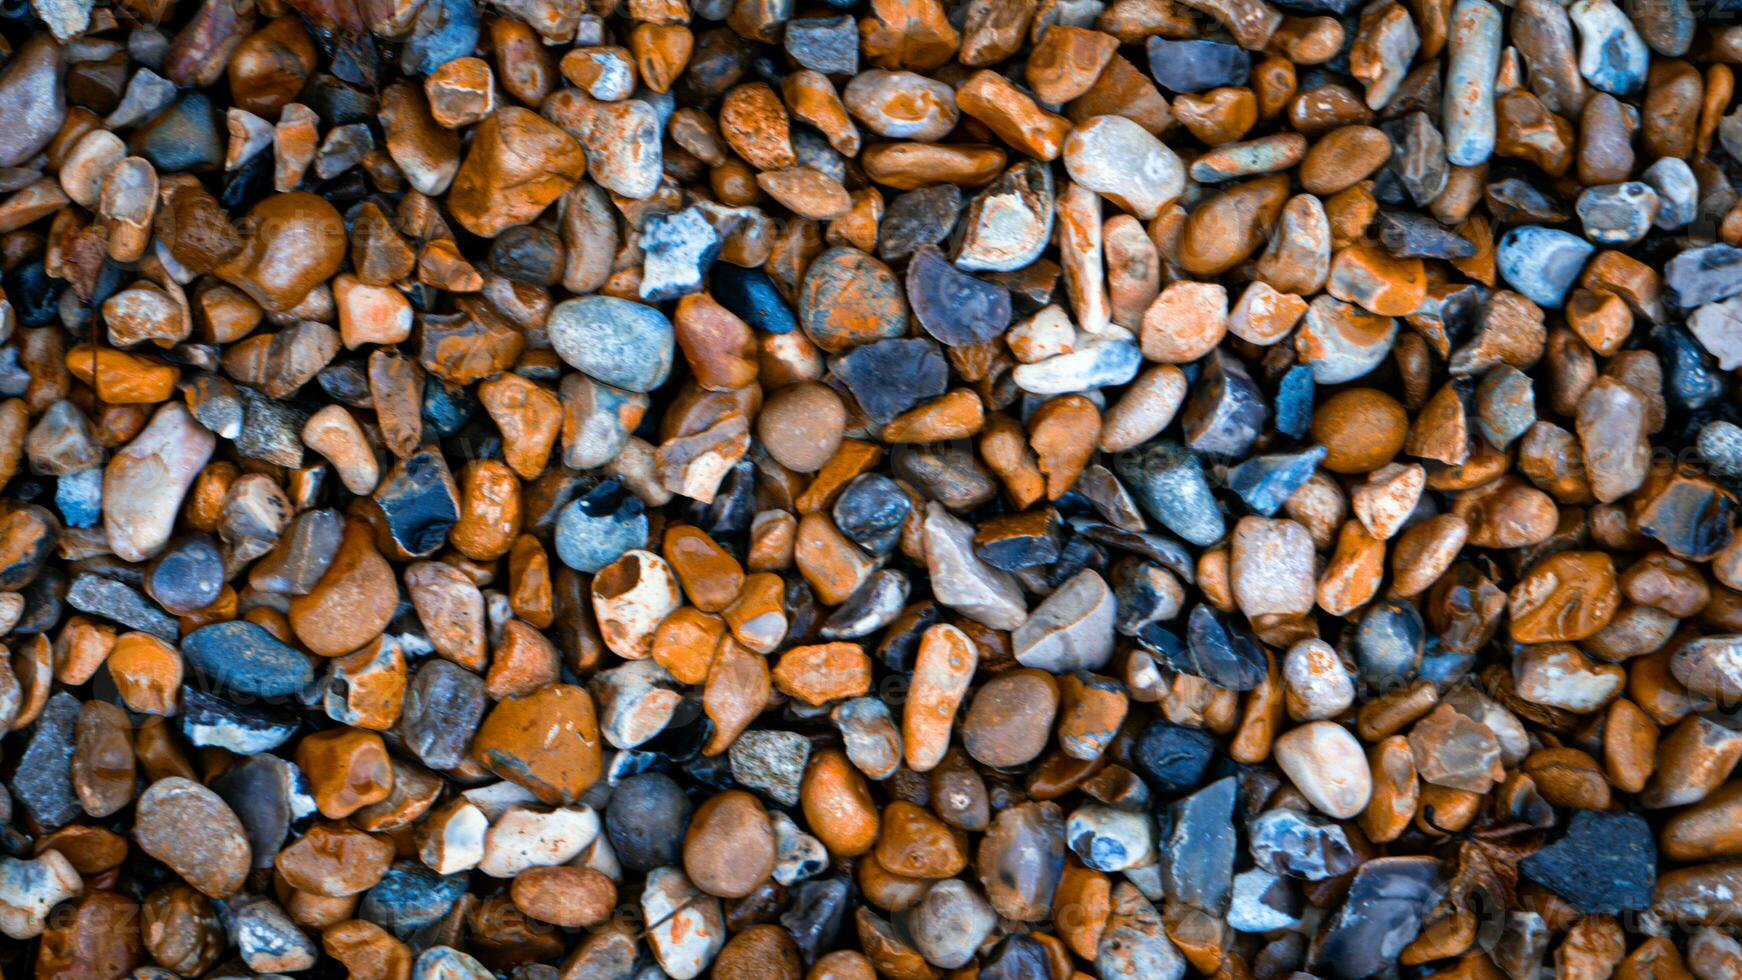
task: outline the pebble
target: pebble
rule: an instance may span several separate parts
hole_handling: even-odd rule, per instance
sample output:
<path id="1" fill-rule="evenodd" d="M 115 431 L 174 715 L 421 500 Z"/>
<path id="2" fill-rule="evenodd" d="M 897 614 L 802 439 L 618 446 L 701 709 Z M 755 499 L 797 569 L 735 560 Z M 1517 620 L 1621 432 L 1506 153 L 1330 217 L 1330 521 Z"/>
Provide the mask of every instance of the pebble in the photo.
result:
<path id="1" fill-rule="evenodd" d="M 1501 59 L 1502 25 L 1498 12 L 1484 0 L 1459 0 L 1453 6 L 1448 32 L 1448 61 L 1443 104 L 1443 124 L 1448 162 L 1456 166 L 1475 166 L 1485 163 L 1493 152 L 1496 138 L 1495 97 L 1495 79 Z"/>
<path id="2" fill-rule="evenodd" d="M 555 536 L 556 551 L 563 564 L 578 571 L 596 574 L 617 561 L 628 551 L 645 547 L 649 530 L 644 506 L 639 498 L 626 491 L 620 479 L 611 478 L 601 482 L 589 492 L 568 503 L 558 514 Z"/>
<path id="3" fill-rule="evenodd" d="M 648 392 L 662 385 L 670 374 L 675 353 L 675 334 L 670 322 L 656 309 L 611 296 L 590 296 L 558 303 L 552 310 L 547 328 L 554 348 L 564 362 L 598 381 L 633 392 Z"/>
<path id="4" fill-rule="evenodd" d="M 1068 580 L 1042 602 L 1012 634 L 1015 655 L 1020 663 L 1056 674 L 1064 674 L 1079 670 L 1097 670 L 1105 665 L 1113 653 L 1113 626 L 1116 607 L 1113 595 L 1104 579 L 1091 569 L 1085 569 Z"/>
<path id="5" fill-rule="evenodd" d="M 1114 886 L 1111 895 L 1111 910 L 1095 956 L 1096 975 L 1105 978 L 1126 978 L 1153 977 L 1162 980 L 1180 980 L 1186 973 L 1186 960 L 1165 932 L 1161 916 L 1131 882 L 1122 881 Z"/>
<path id="6" fill-rule="evenodd" d="M 241 906 L 235 913 L 234 925 L 238 948 L 244 962 L 253 970 L 267 972 L 287 972 L 304 970 L 313 966 L 318 955 L 317 947 L 276 903 L 268 899 L 257 899 Z"/>
<path id="7" fill-rule="evenodd" d="M 1595 249 L 1591 244 L 1567 232 L 1531 225 L 1510 229 L 1500 240 L 1496 252 L 1499 271 L 1509 285 L 1531 301 L 1548 308 L 1559 308 Z"/>
<path id="8" fill-rule="evenodd" d="M 565 928 L 596 926 L 606 921 L 617 897 L 617 888 L 608 876 L 590 868 L 560 867 L 531 868 L 516 877 L 511 887 L 511 893 L 515 906 L 532 919 Z"/>
<path id="9" fill-rule="evenodd" d="M 1394 960 L 1418 934 L 1428 907 L 1434 902 L 1442 883 L 1438 867 L 1432 860 L 1418 857 L 1384 857 L 1365 862 L 1356 872 L 1343 906 L 1331 919 L 1318 949 L 1316 962 L 1336 965 L 1337 973 L 1347 976 L 1372 975 Z"/>
<path id="10" fill-rule="evenodd" d="M 1181 419 L 1187 446 L 1195 452 L 1212 456 L 1231 457 L 1242 456 L 1256 439 L 1268 410 L 1261 392 L 1239 360 L 1218 352 L 1207 359 L 1198 381 L 1183 408 Z"/>
<path id="11" fill-rule="evenodd" d="M 649 925 L 648 940 L 661 967 L 675 980 L 689 980 L 702 974 L 725 945 L 726 931 L 721 908 L 717 899 L 699 892 L 680 870 L 673 866 L 651 870 L 641 901 L 642 915 Z"/>
<path id="12" fill-rule="evenodd" d="M 1663 284 L 1670 302 L 1685 311 L 1692 311 L 1707 304 L 1727 299 L 1742 291 L 1733 281 L 1733 270 L 1742 265 L 1742 250 L 1718 243 L 1684 251 L 1666 263 L 1663 270 Z"/>
<path id="13" fill-rule="evenodd" d="M 1028 611 L 1020 587 L 1010 575 L 986 565 L 973 552 L 973 527 L 953 516 L 939 503 L 928 504 L 923 524 L 927 565 L 934 582 L 934 593 L 937 601 L 994 628 L 1015 629 L 1028 621 Z"/>
<path id="14" fill-rule="evenodd" d="M 1022 765 L 1039 756 L 1044 748 L 1059 705 L 1058 684 L 1043 670 L 1021 670 L 1006 673 L 983 685 L 970 703 L 963 725 L 963 746 L 975 760 L 992 767 L 1007 768 Z"/>
<path id="15" fill-rule="evenodd" d="M 1299 453 L 1254 456 L 1228 470 L 1226 476 L 1228 488 L 1241 497 L 1248 509 L 1262 516 L 1273 516 L 1310 479 L 1327 454 L 1325 447 L 1317 446 Z"/>
<path id="16" fill-rule="evenodd" d="M 1574 813 L 1563 837 L 1525 858 L 1519 865 L 1520 872 L 1586 914 L 1612 914 L 1645 909 L 1651 905 L 1657 877 L 1657 846 L 1643 818 L 1633 813 L 1609 813 L 1581 810 Z"/>
<path id="17" fill-rule="evenodd" d="M 0 858 L 0 931 L 15 940 L 27 940 L 41 935 L 48 926 L 50 912 L 64 901 L 74 898 L 83 891 L 83 882 L 66 858 L 57 850 L 49 850 L 33 860 L 21 860 L 10 857 Z"/>
<path id="18" fill-rule="evenodd" d="M 1273 749 L 1277 763 L 1314 807 L 1333 818 L 1346 819 L 1362 812 L 1372 795 L 1372 778 L 1361 745 L 1347 729 L 1331 721 L 1313 721 L 1289 731 L 1277 739 Z"/>
<path id="19" fill-rule="evenodd" d="M 1650 52 L 1625 13 L 1609 0 L 1578 0 L 1567 8 L 1568 15 L 1579 32 L 1579 71 L 1593 87 L 1617 96 L 1632 95 L 1644 87 Z"/>
<path id="20" fill-rule="evenodd" d="M 907 919 L 915 949 L 930 963 L 949 970 L 972 962 L 976 950 L 992 933 L 996 925 L 996 916 L 991 906 L 972 886 L 958 879 L 949 878 L 932 885 Z"/>
<path id="21" fill-rule="evenodd" d="M 1285 880 L 1260 869 L 1253 869 L 1234 876 L 1232 897 L 1228 917 L 1229 926 L 1239 932 L 1265 932 L 1289 927 L 1299 923 L 1300 902 Z"/>
<path id="22" fill-rule="evenodd" d="M 627 777 L 613 791 L 611 806 L 605 810 L 604 826 L 614 852 L 626 870 L 644 872 L 678 862 L 684 829 L 690 819 L 692 808 L 677 783 L 665 774 L 654 772 Z"/>
<path id="23" fill-rule="evenodd" d="M 1151 72 L 1162 87 L 1174 93 L 1190 93 L 1206 91 L 1220 87 L 1243 85 L 1248 79 L 1251 68 L 1251 56 L 1245 49 L 1226 42 L 1210 40 L 1178 40 L 1162 37 L 1150 37 L 1146 43 L 1146 51 Z"/>
<path id="24" fill-rule="evenodd" d="M 1643 182 L 1632 181 L 1624 183 L 1590 187 L 1581 193 L 1574 208 L 1583 225 L 1585 237 L 1596 244 L 1626 246 L 1641 240 L 1656 221 L 1660 203 L 1656 191 Z"/>
<path id="25" fill-rule="evenodd" d="M 175 622 L 152 606 L 147 598 L 123 583 L 86 574 L 77 576 L 66 594 L 66 602 L 75 609 L 112 619 L 122 624 L 166 640 L 174 637 L 177 631 Z"/>
<path id="26" fill-rule="evenodd" d="M 1354 305 L 1329 296 L 1320 296 L 1309 305 L 1301 325 L 1295 335 L 1295 349 L 1301 360 L 1309 365 L 1316 384 L 1334 385 L 1358 379 L 1373 371 L 1391 351 L 1397 335 L 1397 323 L 1389 316 L 1372 314 Z"/>
<path id="27" fill-rule="evenodd" d="M 1011 305 L 1008 291 L 999 285 L 962 273 L 933 248 L 920 248 L 910 261 L 905 279 L 907 299 L 922 328 L 935 339 L 949 347 L 963 347 L 985 342 L 1001 334 L 1011 323 Z"/>
<path id="28" fill-rule="evenodd" d="M 800 782 L 811 748 L 809 741 L 796 733 L 772 731 L 749 731 L 734 742 L 729 754 L 734 778 L 741 784 L 764 794 L 777 803 L 789 806 L 799 803 Z"/>
<path id="29" fill-rule="evenodd" d="M 673 299 L 700 290 L 704 276 L 719 251 L 720 241 L 714 229 L 698 208 L 688 208 L 671 215 L 650 215 L 642 231 L 643 269 L 638 294 L 643 301 L 653 302 Z M 636 331 L 649 329 L 638 325 L 624 328 L 631 332 L 625 339 L 630 349 L 652 340 L 651 335 L 644 340 Z M 599 311 L 592 308 L 585 316 L 599 316 Z"/>
<path id="30" fill-rule="evenodd" d="M 988 900 L 1000 915 L 1021 921 L 1035 921 L 1047 918 L 1051 912 L 1064 868 L 1065 831 L 1062 814 L 1056 804 L 1029 802 L 1002 811 L 993 818 L 979 849 L 978 864 L 986 870 L 981 876 Z"/>
<path id="31" fill-rule="evenodd" d="M 14 51 L 0 77 L 0 106 L 16 124 L 0 142 L 0 167 L 16 167 L 24 165 L 46 147 L 60 129 L 66 116 L 63 58 L 61 48 L 46 36 L 37 35 Z"/>
<path id="32" fill-rule="evenodd" d="M 145 561 L 163 548 L 171 537 L 176 513 L 199 471 L 205 466 L 217 443 L 213 435 L 197 424 L 181 403 L 170 403 L 157 410 L 142 430 L 109 460 L 104 473 L 103 496 L 112 505 L 104 508 L 104 526 L 109 545 L 125 561 Z"/>
<path id="33" fill-rule="evenodd" d="M 1697 181 L 1691 169 L 1683 159 L 1665 156 L 1659 159 L 1641 173 L 1641 180 L 1654 190 L 1659 200 L 1659 206 L 1652 226 L 1660 230 L 1677 230 L 1690 224 L 1697 216 L 1698 198 L 1699 194 Z"/>
<path id="34" fill-rule="evenodd" d="M 473 740 L 472 749 L 487 768 L 508 780 L 528 789 L 548 804 L 573 803 L 598 779 L 602 766 L 598 732 L 592 700 L 583 688 L 557 683 L 522 697 L 501 701 L 486 715 Z"/>
<path id="35" fill-rule="evenodd" d="M 745 269 L 729 264 L 717 264 L 710 272 L 710 296 L 755 329 L 774 334 L 787 334 L 797 329 L 798 324 L 791 310 L 768 274 L 757 269 Z"/>
<path id="36" fill-rule="evenodd" d="M 189 634 L 182 641 L 181 652 L 187 662 L 206 677 L 222 687 L 241 694 L 269 698 L 283 697 L 299 691 L 313 680 L 313 669 L 307 658 L 279 640 L 265 629 L 253 623 L 236 621 L 203 627 Z"/>
<path id="37" fill-rule="evenodd" d="M 251 862 L 251 853 L 240 822 L 227 804 L 208 788 L 176 775 L 154 781 L 138 798 L 135 811 L 134 838 L 143 851 L 167 865 L 191 885 L 210 898 L 221 899 L 233 895 L 241 888 Z"/>
<path id="38" fill-rule="evenodd" d="M 1133 492 L 1146 513 L 1186 540 L 1204 547 L 1221 538 L 1225 532 L 1225 525 L 1211 492 L 1201 464 L 1195 454 L 1176 443 L 1165 440 L 1157 440 L 1117 457 L 1114 470 Z"/>
<path id="39" fill-rule="evenodd" d="M 507 806 L 492 822 L 484 836 L 478 870 L 495 878 L 514 878 L 528 869 L 563 865 L 577 857 L 597 837 L 600 827 L 599 816 L 589 807 L 560 807 L 547 811 L 518 804 Z"/>
<path id="40" fill-rule="evenodd" d="M 1185 169 L 1177 155 L 1136 123 L 1120 115 L 1097 116 L 1078 124 L 1065 142 L 1063 152 L 1067 172 L 1075 182 L 1097 192 L 1121 208 L 1145 220 L 1153 219 L 1163 206 L 1178 198 L 1184 188 Z"/>
<path id="41" fill-rule="evenodd" d="M 1254 819 L 1249 826 L 1249 847 L 1253 860 L 1259 868 L 1271 873 L 1309 881 L 1320 881 L 1344 874 L 1357 866 L 1358 862 L 1347 835 L 1340 825 L 1301 810 L 1279 808 L 1265 812 Z M 1239 882 L 1237 877 L 1235 884 L 1237 903 Z"/>
<path id="42" fill-rule="evenodd" d="M 970 200 L 960 220 L 961 236 L 954 260 L 958 268 L 968 271 L 1015 271 L 1026 267 L 1038 259 L 1051 239 L 1055 208 L 1054 183 L 1051 170 L 1031 162 L 1021 162 L 1007 169 Z"/>
<path id="43" fill-rule="evenodd" d="M 920 642 L 913 669 L 913 681 L 903 713 L 902 741 L 908 766 L 918 771 L 929 771 L 941 761 L 947 748 L 955 713 L 965 694 L 979 658 L 971 641 L 957 628 L 943 624 L 927 628 Z M 839 852 L 840 848 L 831 846 L 831 851 Z"/>
<path id="44" fill-rule="evenodd" d="M 807 336 L 826 352 L 838 353 L 883 339 L 900 337 L 906 332 L 908 312 L 905 296 L 893 273 L 876 259 L 849 248 L 834 248 L 817 257 L 807 269 L 799 299 L 799 321 Z"/>

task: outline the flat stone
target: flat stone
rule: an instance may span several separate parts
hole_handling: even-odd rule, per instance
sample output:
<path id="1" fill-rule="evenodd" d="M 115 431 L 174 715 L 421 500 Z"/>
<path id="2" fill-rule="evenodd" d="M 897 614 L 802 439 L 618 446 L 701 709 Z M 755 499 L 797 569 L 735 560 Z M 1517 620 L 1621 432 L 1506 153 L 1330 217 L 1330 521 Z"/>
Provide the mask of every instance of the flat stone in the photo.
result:
<path id="1" fill-rule="evenodd" d="M 1028 621 L 1028 611 L 1020 588 L 1011 576 L 982 562 L 973 551 L 974 530 L 972 526 L 952 515 L 940 503 L 928 503 L 924 526 L 927 564 L 937 601 L 996 629 L 1016 629 Z M 1111 606 L 1110 595 L 1107 610 L 1109 643 L 1111 639 Z"/>
<path id="2" fill-rule="evenodd" d="M 1441 879 L 1437 863 L 1428 857 L 1388 857 L 1371 860 L 1357 870 L 1346 899 L 1329 921 L 1325 935 L 1316 948 L 1315 968 L 1339 980 L 1353 980 L 1378 974 L 1394 964 L 1402 950 L 1418 935 L 1426 915 L 1440 897 Z"/>
<path id="3" fill-rule="evenodd" d="M 1518 866 L 1524 876 L 1551 891 L 1585 914 L 1614 914 L 1645 909 L 1651 905 L 1657 876 L 1657 848 L 1652 832 L 1642 817 L 1631 812 L 1574 811 L 1564 836 L 1525 858 Z"/>
<path id="4" fill-rule="evenodd" d="M 307 657 L 280 641 L 265 629 L 251 622 L 234 621 L 203 627 L 191 633 L 182 641 L 181 652 L 190 665 L 221 687 L 251 696 L 274 698 L 294 694 L 313 681 L 313 670 Z"/>
<path id="5" fill-rule="evenodd" d="M 1009 291 L 1002 286 L 968 275 L 949 263 L 936 248 L 920 248 L 910 261 L 906 273 L 906 295 L 915 315 L 928 334 L 949 347 L 961 347 L 988 342 L 1000 336 L 1011 323 L 1011 304 Z"/>
<path id="6" fill-rule="evenodd" d="M 1236 44 L 1209 40 L 1176 40 L 1160 37 L 1150 37 L 1146 49 L 1151 73 L 1158 84 L 1174 93 L 1195 93 L 1226 86 L 1237 86 L 1245 84 L 1251 68 L 1251 55 Z"/>
<path id="7" fill-rule="evenodd" d="M 1224 914 L 1229 908 L 1233 886 L 1233 869 L 1238 853 L 1238 839 L 1233 820 L 1238 790 L 1238 779 L 1228 777 L 1217 781 L 1174 803 L 1168 810 L 1172 829 L 1160 850 L 1163 880 L 1170 898 L 1213 914 Z"/>

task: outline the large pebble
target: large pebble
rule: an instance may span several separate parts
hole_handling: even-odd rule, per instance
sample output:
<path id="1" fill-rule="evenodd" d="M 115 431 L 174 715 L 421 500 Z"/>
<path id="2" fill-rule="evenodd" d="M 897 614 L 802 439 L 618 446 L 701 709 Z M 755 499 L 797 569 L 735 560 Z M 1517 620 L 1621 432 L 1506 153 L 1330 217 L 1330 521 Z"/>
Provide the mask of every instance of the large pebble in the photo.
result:
<path id="1" fill-rule="evenodd" d="M 662 385 L 670 374 L 676 350 L 675 333 L 669 320 L 656 308 L 609 296 L 587 296 L 558 303 L 551 311 L 548 329 L 553 346 L 564 362 L 603 383 L 634 392 L 647 392 Z"/>
<path id="2" fill-rule="evenodd" d="M 49 144 L 61 127 L 66 115 L 66 100 L 63 87 L 65 70 L 61 47 L 46 35 L 37 34 L 13 52 L 0 76 L 0 112 L 9 122 L 0 135 L 0 167 L 17 167 L 25 165 Z"/>
<path id="3" fill-rule="evenodd" d="M 182 402 L 171 402 L 158 409 L 144 429 L 110 459 L 104 473 L 104 526 L 110 547 L 123 559 L 136 562 L 148 560 L 168 543 L 183 499 L 216 447 L 216 437 L 195 421 Z"/>
<path id="4" fill-rule="evenodd" d="M 1366 757 L 1360 744 L 1346 728 L 1333 722 L 1315 721 L 1290 730 L 1276 740 L 1274 748 L 1277 763 L 1312 804 L 1327 815 L 1341 819 L 1352 818 L 1366 807 L 1372 792 L 1372 780 Z"/>
<path id="5" fill-rule="evenodd" d="M 62 902 L 81 894 L 85 885 L 61 851 L 50 849 L 31 861 L 21 860 L 11 857 L 0 857 L 0 932 L 15 940 L 27 940 L 42 934 L 47 926 L 50 911 Z"/>
<path id="6" fill-rule="evenodd" d="M 1040 668 L 1058 675 L 1080 670 L 1097 670 L 1105 665 L 1113 653 L 1116 606 L 1113 595 L 1104 579 L 1092 569 L 1085 569 L 1065 582 L 1042 602 L 1011 635 L 1017 660 L 1025 666 Z"/>
<path id="7" fill-rule="evenodd" d="M 1120 115 L 1098 116 L 1079 123 L 1064 144 L 1064 161 L 1071 178 L 1145 221 L 1153 218 L 1163 206 L 1178 198 L 1184 188 L 1184 165 L 1173 151 L 1138 124 Z"/>
<path id="8" fill-rule="evenodd" d="M 134 819 L 134 838 L 144 852 L 167 865 L 190 884 L 211 898 L 228 898 L 242 887 L 253 856 L 242 825 L 232 809 L 215 793 L 204 786 L 176 775 L 156 781 L 138 797 Z"/>
<path id="9" fill-rule="evenodd" d="M 1500 13 L 1485 0 L 1460 0 L 1453 6 L 1449 29 L 1447 79 L 1444 87 L 1443 122 L 1448 160 L 1456 166 L 1473 166 L 1485 163 L 1493 152 L 1496 138 L 1495 81 L 1501 58 L 1502 22 Z"/>
<path id="10" fill-rule="evenodd" d="M 1497 250 L 1497 262 L 1501 274 L 1509 285 L 1541 307 L 1559 308 L 1595 249 L 1590 243 L 1568 232 L 1538 226 L 1528 225 L 1511 229 L 1501 238 Z M 1469 0 L 1478 4 L 1484 0 Z"/>

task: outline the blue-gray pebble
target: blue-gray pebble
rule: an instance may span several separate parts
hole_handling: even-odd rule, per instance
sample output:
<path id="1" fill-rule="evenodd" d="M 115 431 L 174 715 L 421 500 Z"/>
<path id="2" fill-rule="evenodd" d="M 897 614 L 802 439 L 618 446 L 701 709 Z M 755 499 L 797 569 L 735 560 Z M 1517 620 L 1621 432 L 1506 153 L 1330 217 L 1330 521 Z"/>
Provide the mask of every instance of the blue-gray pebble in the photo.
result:
<path id="1" fill-rule="evenodd" d="M 664 383 L 671 372 L 675 351 L 675 333 L 669 320 L 657 308 L 614 297 L 596 295 L 563 301 L 552 310 L 547 327 L 554 348 L 565 363 L 602 382 L 636 392 L 649 392 Z"/>
<path id="2" fill-rule="evenodd" d="M 1219 87 L 1244 85 L 1249 75 L 1251 62 L 1250 53 L 1234 44 L 1203 39 L 1175 40 L 1152 36 L 1147 42 L 1147 54 L 1152 75 L 1162 87 L 1176 93 L 1196 93 Z"/>
<path id="3" fill-rule="evenodd" d="M 183 638 L 181 647 L 182 655 L 195 669 L 221 687 L 240 693 L 260 697 L 283 697 L 296 693 L 313 681 L 313 669 L 307 657 L 279 640 L 264 628 L 252 622 L 238 620 L 201 627 Z"/>
<path id="4" fill-rule="evenodd" d="M 1207 548 L 1225 534 L 1225 524 L 1200 462 L 1195 453 L 1170 440 L 1157 440 L 1134 450 L 1119 454 L 1115 462 L 1115 472 L 1130 489 L 1144 510 L 1170 530 L 1194 544 Z"/>
<path id="5" fill-rule="evenodd" d="M 1514 290 L 1543 307 L 1559 309 L 1595 248 L 1590 242 L 1568 232 L 1531 225 L 1513 228 L 1503 236 L 1497 248 L 1497 265 L 1502 276 Z"/>
<path id="6" fill-rule="evenodd" d="M 619 480 L 614 478 L 604 482 L 585 495 L 567 504 L 558 517 L 555 538 L 556 548 L 561 561 L 573 569 L 590 574 L 596 573 L 621 557 L 626 551 L 645 546 L 649 527 L 644 505 L 635 495 L 626 491 Z"/>

